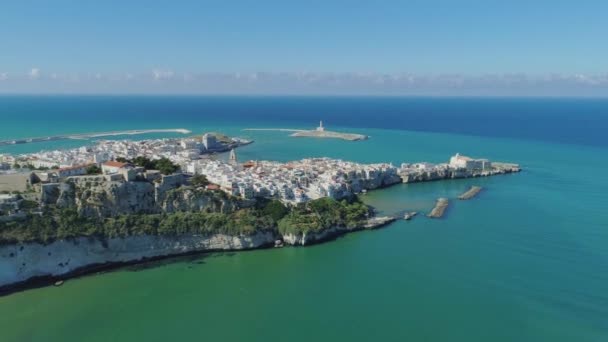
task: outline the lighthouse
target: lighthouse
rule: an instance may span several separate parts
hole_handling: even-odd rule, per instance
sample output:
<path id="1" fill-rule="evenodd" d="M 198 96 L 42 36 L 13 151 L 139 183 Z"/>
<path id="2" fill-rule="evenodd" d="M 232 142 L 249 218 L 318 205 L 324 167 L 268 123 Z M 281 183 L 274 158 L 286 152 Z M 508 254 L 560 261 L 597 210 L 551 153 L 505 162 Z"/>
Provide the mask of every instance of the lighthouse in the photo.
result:
<path id="1" fill-rule="evenodd" d="M 321 119 L 319 127 L 318 126 L 317 131 L 322 132 L 324 131 L 323 122 Z"/>

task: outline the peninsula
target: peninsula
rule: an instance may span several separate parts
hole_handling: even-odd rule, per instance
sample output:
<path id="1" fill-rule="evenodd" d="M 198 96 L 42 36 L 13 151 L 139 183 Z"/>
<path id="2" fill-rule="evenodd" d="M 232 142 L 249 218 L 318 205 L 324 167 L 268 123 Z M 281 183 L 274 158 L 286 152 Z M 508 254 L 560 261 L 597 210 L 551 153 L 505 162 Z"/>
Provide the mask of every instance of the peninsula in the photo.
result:
<path id="1" fill-rule="evenodd" d="M 293 137 L 303 137 L 326 138 L 333 138 L 351 141 L 365 140 L 369 138 L 367 135 L 358 134 L 354 133 L 348 133 L 329 131 L 325 130 L 324 126 L 322 121 L 320 121 L 320 126 L 313 130 L 306 130 L 283 128 L 248 128 L 243 130 L 254 131 L 277 131 L 294 132 L 290 135 Z"/>
<path id="2" fill-rule="evenodd" d="M 366 164 L 327 158 L 312 158 L 284 163 L 269 161 L 239 161 L 233 148 L 227 161 L 200 157 L 200 151 L 193 153 L 191 144 L 217 143 L 218 135 L 207 135 L 179 140 L 156 140 L 132 145 L 128 140 L 108 143 L 109 148 L 84 148 L 68 151 L 50 151 L 46 156 L 62 156 L 81 163 L 84 158 L 93 158 L 87 163 L 62 169 L 38 170 L 17 173 L 23 183 L 23 191 L 6 192 L 0 195 L 0 295 L 36 284 L 48 284 L 97 269 L 182 254 L 221 250 L 239 250 L 288 245 L 303 246 L 327 240 L 350 232 L 381 227 L 393 221 L 394 217 L 375 217 L 373 209 L 358 200 L 358 194 L 404 182 L 425 181 L 447 178 L 487 176 L 520 171 L 519 166 L 466 157 L 457 154 L 446 164 L 404 164 L 399 168 L 387 163 Z M 94 162 L 102 149 L 108 161 Z M 31 155 L 20 155 L 13 160 L 35 160 Z M 239 143 L 238 137 L 225 143 Z"/>

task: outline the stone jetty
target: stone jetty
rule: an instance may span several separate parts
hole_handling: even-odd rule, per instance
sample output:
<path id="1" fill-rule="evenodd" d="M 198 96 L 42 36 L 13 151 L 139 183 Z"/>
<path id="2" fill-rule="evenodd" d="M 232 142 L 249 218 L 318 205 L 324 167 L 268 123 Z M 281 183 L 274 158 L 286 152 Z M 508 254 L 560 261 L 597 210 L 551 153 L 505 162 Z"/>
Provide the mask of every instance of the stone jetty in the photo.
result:
<path id="1" fill-rule="evenodd" d="M 369 136 L 361 134 L 353 133 L 349 133 L 330 131 L 325 130 L 322 120 L 319 125 L 316 129 L 312 130 L 307 130 L 284 128 L 247 128 L 243 130 L 248 131 L 273 131 L 294 132 L 289 136 L 294 137 L 303 137 L 326 138 L 333 138 L 351 141 L 367 140 Z"/>
<path id="2" fill-rule="evenodd" d="M 441 218 L 444 214 L 444 213 L 448 206 L 449 202 L 450 201 L 446 198 L 439 198 L 437 201 L 435 206 L 432 210 L 427 216 L 427 217 L 432 218 Z"/>
<path id="3" fill-rule="evenodd" d="M 472 186 L 470 189 L 458 197 L 461 200 L 467 200 L 472 198 L 476 196 L 483 188 L 478 186 Z"/>

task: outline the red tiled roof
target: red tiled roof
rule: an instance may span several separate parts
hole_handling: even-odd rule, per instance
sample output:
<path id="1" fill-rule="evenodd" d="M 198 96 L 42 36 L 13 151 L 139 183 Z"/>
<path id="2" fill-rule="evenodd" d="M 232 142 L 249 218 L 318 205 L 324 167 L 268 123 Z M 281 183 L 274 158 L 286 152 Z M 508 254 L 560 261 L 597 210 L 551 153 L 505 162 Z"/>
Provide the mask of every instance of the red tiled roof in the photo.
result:
<path id="1" fill-rule="evenodd" d="M 116 167 L 120 168 L 125 166 L 126 164 L 127 163 L 123 163 L 115 161 L 109 161 L 104 163 L 103 164 L 103 165 L 111 167 Z"/>

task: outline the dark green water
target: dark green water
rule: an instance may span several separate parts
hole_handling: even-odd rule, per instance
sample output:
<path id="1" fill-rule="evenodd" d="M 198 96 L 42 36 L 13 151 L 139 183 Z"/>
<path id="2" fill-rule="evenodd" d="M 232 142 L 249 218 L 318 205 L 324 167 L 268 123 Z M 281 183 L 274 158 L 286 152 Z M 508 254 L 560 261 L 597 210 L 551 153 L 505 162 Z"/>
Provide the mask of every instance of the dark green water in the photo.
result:
<path id="1" fill-rule="evenodd" d="M 31 290 L 0 298 L 0 341 L 166 341 L 189 340 L 250 341 L 284 340 L 299 341 L 405 341 L 608 341 L 608 179 L 602 174 L 608 167 L 606 148 L 530 141 L 402 131 L 351 129 L 372 135 L 371 140 L 352 143 L 343 141 L 292 139 L 284 133 L 261 132 L 244 134 L 256 139 L 256 143 L 237 151 L 241 159 L 286 160 L 312 156 L 329 156 L 364 162 L 445 161 L 455 152 L 521 163 L 524 173 L 480 179 L 402 185 L 369 193 L 363 198 L 387 215 L 407 210 L 427 212 L 439 196 L 454 198 L 473 184 L 487 188 L 471 201 L 452 201 L 445 219 L 432 220 L 420 215 L 409 222 L 399 221 L 383 229 L 352 234 L 332 242 L 305 248 L 289 248 L 204 255 L 70 280 L 62 286 Z M 228 133 L 240 133 L 236 124 L 219 128 Z"/>

